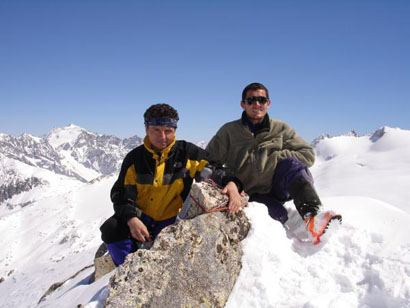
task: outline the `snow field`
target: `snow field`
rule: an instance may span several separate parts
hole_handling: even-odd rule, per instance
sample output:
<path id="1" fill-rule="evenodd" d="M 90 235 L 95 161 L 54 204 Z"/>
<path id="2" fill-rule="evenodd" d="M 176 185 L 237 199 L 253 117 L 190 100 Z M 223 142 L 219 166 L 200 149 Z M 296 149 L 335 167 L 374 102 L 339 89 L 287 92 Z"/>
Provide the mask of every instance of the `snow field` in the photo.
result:
<path id="1" fill-rule="evenodd" d="M 278 223 L 269 218 L 265 206 L 258 203 L 251 203 L 246 212 L 252 224 L 251 232 L 244 241 L 243 267 L 226 307 L 315 307 L 410 307 L 410 243 L 406 241 L 392 245 L 382 232 L 375 232 L 368 222 L 363 225 L 354 225 L 346 221 L 337 233 L 330 238 L 327 243 L 321 243 L 316 246 L 287 237 L 284 228 Z M 343 212 L 347 218 L 355 214 L 354 208 L 361 207 L 363 212 L 372 207 L 374 200 L 360 199 L 349 209 Z M 386 207 L 380 214 L 403 221 L 401 213 Z M 399 235 L 402 239 L 408 234 L 406 230 L 398 230 Z M 405 222 L 409 225 L 410 220 L 407 214 Z M 352 197 L 349 202 L 355 202 Z M 330 205 L 332 200 L 327 200 Z"/>
<path id="2" fill-rule="evenodd" d="M 0 276 L 8 279 L 0 285 L 0 293 L 5 292 L 13 296 L 1 299 L 0 307 L 33 307 L 52 284 L 63 281 L 84 267 L 92 264 L 96 250 L 101 243 L 100 236 L 98 229 L 104 219 L 111 215 L 112 207 L 106 195 L 98 192 L 109 192 L 115 178 L 110 177 L 93 185 L 83 184 L 59 189 L 55 187 L 55 195 L 34 203 L 9 215 L 0 218 L 0 233 L 8 235 L 0 238 L 1 251 L 0 256 Z M 7 275 L 13 269 L 12 275 Z"/>

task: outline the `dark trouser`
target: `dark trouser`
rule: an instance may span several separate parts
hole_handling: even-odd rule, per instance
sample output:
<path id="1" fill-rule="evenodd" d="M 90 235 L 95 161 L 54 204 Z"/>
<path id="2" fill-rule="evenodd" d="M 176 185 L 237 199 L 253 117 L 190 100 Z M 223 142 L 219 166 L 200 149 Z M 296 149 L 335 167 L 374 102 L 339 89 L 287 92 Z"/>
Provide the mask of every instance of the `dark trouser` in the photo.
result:
<path id="1" fill-rule="evenodd" d="M 269 215 L 284 224 L 288 219 L 288 214 L 286 208 L 282 205 L 286 202 L 293 199 L 299 213 L 302 217 L 309 213 L 315 214 L 318 210 L 320 206 L 320 201 L 313 187 L 313 178 L 308 168 L 304 165 L 296 158 L 288 158 L 279 162 L 275 170 L 273 177 L 272 188 L 270 192 L 266 194 L 256 194 L 250 197 L 250 201 L 254 201 L 264 203 L 268 208 Z"/>
<path id="2" fill-rule="evenodd" d="M 106 220 L 100 228 L 102 235 L 102 239 L 105 243 L 115 265 L 118 266 L 124 262 L 125 258 L 128 254 L 137 250 L 137 240 L 131 237 L 130 231 L 127 222 L 123 221 L 120 217 L 114 215 Z M 149 216 L 142 214 L 141 218 L 139 218 L 146 226 L 153 241 L 163 228 L 175 222 L 176 217 L 161 221 L 155 221 Z"/>

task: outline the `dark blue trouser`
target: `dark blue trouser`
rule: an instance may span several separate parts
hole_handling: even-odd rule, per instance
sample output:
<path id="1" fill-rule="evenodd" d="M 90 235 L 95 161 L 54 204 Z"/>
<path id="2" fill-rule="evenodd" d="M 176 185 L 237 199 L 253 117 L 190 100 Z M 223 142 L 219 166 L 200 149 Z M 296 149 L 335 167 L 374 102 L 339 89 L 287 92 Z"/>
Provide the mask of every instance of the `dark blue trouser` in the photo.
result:
<path id="1" fill-rule="evenodd" d="M 114 215 L 106 220 L 100 228 L 102 235 L 102 239 L 105 243 L 115 265 L 118 266 L 124 262 L 125 258 L 128 254 L 137 250 L 137 240 L 131 237 L 130 231 L 128 226 L 119 216 Z M 139 219 L 146 225 L 153 241 L 163 228 L 175 222 L 176 217 L 161 221 L 155 221 L 150 217 L 144 214 Z"/>
<path id="2" fill-rule="evenodd" d="M 276 168 L 273 176 L 272 187 L 271 191 L 266 194 L 255 194 L 250 197 L 250 201 L 254 201 L 264 203 L 268 208 L 269 215 L 274 219 L 280 221 L 283 225 L 288 219 L 288 214 L 286 208 L 282 205 L 286 202 L 292 199 L 291 198 L 289 191 L 292 184 L 295 180 L 302 177 L 308 181 L 313 187 L 313 178 L 308 168 L 304 165 L 296 158 L 288 158 L 279 162 Z"/>

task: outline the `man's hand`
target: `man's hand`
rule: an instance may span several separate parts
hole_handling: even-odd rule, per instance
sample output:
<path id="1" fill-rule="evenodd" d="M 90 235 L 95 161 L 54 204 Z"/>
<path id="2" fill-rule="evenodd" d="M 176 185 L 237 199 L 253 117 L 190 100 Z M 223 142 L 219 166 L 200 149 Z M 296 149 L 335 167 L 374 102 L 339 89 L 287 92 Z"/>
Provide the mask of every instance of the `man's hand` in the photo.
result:
<path id="1" fill-rule="evenodd" d="M 228 195 L 229 199 L 228 207 L 231 214 L 237 213 L 241 208 L 241 197 L 238 191 L 238 189 L 235 183 L 231 181 L 223 188 L 222 193 Z"/>
<path id="2" fill-rule="evenodd" d="M 134 218 L 129 219 L 127 223 L 130 229 L 131 236 L 141 242 L 151 241 L 150 236 L 148 231 L 146 227 L 142 221 L 136 217 L 132 217 Z"/>

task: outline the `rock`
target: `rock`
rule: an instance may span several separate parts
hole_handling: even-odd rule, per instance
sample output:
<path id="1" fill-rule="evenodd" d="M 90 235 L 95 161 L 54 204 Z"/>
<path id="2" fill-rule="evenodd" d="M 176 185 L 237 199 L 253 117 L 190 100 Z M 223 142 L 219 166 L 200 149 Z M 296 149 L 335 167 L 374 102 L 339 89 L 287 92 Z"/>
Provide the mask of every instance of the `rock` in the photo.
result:
<path id="1" fill-rule="evenodd" d="M 182 220 L 164 229 L 158 236 L 150 250 L 141 249 L 134 253 L 127 256 L 126 260 L 111 278 L 109 285 L 109 294 L 104 306 L 117 308 L 128 307 L 174 307 L 224 307 L 241 269 L 242 250 L 240 241 L 244 239 L 249 231 L 250 225 L 246 216 L 242 211 L 232 216 L 225 211 L 201 215 L 189 220 Z M 215 189 L 207 187 L 200 189 L 203 184 L 199 184 L 198 188 L 191 191 L 197 199 L 201 195 L 210 195 L 215 194 L 219 198 L 217 193 L 208 191 Z"/>
<path id="2" fill-rule="evenodd" d="M 15 195 L 28 191 L 35 187 L 46 184 L 46 181 L 41 180 L 41 179 L 34 177 L 27 178 L 23 180 L 14 178 L 11 175 L 10 179 L 7 180 L 7 184 L 4 184 L 0 185 L 0 203 L 1 203 L 6 200 L 10 199 Z"/>
<path id="3" fill-rule="evenodd" d="M 197 183 L 193 183 L 190 194 L 183 207 L 179 216 L 184 219 L 190 219 L 206 212 L 211 212 L 226 207 L 229 201 L 228 196 L 221 194 L 221 189 L 205 181 Z M 242 200 L 242 206 L 246 206 L 248 204 L 249 196 L 243 196 L 241 202 Z"/>
<path id="4" fill-rule="evenodd" d="M 4 282 L 5 280 L 5 278 L 4 277 L 0 277 L 0 283 Z"/>
<path id="5" fill-rule="evenodd" d="M 59 282 L 52 284 L 46 292 L 40 299 L 38 303 L 38 304 L 45 300 L 47 296 L 49 296 L 51 294 L 65 283 L 65 281 L 63 282 Z"/>
<path id="6" fill-rule="evenodd" d="M 370 138 L 370 140 L 374 143 L 376 142 L 383 137 L 386 133 L 388 129 L 389 128 L 384 126 L 382 127 L 381 127 L 374 132 Z"/>
<path id="7" fill-rule="evenodd" d="M 115 266 L 110 255 L 109 254 L 105 244 L 104 242 L 99 248 L 96 253 L 94 261 L 95 273 L 94 271 L 93 277 L 91 282 L 93 282 L 97 280 L 106 274 L 110 272 L 115 269 Z"/>
<path id="8" fill-rule="evenodd" d="M 327 139 L 328 139 L 332 137 L 328 134 L 322 134 L 322 135 L 316 138 L 311 142 L 311 146 L 315 148 L 321 141 Z"/>
<path id="9" fill-rule="evenodd" d="M 43 295 L 40 299 L 38 303 L 39 304 L 45 300 L 46 300 L 46 297 L 53 293 L 55 291 L 59 288 L 65 283 L 70 280 L 74 278 L 83 271 L 93 266 L 94 265 L 88 265 L 83 268 L 75 273 L 75 274 L 68 278 L 63 281 L 52 284 L 49 288 Z"/>

